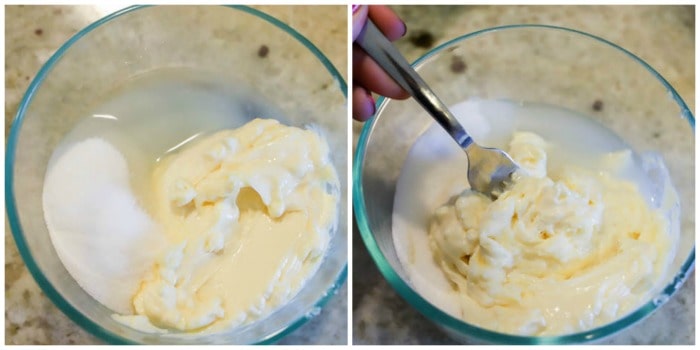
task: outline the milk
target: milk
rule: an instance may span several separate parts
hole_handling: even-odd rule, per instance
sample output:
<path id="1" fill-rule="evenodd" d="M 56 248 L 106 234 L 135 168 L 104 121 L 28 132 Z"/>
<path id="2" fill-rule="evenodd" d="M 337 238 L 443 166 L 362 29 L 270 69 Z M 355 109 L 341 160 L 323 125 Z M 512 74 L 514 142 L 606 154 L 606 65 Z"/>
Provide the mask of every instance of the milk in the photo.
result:
<path id="1" fill-rule="evenodd" d="M 461 318 L 460 300 L 441 269 L 433 260 L 428 238 L 428 228 L 432 215 L 436 209 L 469 187 L 467 179 L 467 156 L 438 124 L 433 124 L 418 138 L 409 152 L 397 182 L 392 219 L 392 236 L 397 255 L 409 278 L 409 283 L 425 298 L 439 308 L 457 318 Z M 449 108 L 479 145 L 505 149 L 514 131 L 529 131 L 538 134 L 554 146 L 548 151 L 548 172 L 566 164 L 572 164 L 594 169 L 600 167 L 599 160 L 606 153 L 631 149 L 621 138 L 598 122 L 586 116 L 558 107 L 542 104 L 520 103 L 503 100 L 479 100 L 475 99 L 459 103 Z M 633 154 L 634 163 L 619 170 L 616 175 L 634 182 L 652 207 L 661 208 L 667 215 L 673 227 L 671 234 L 677 236 L 679 231 L 678 200 L 660 155 L 653 153 Z"/>
<path id="2" fill-rule="evenodd" d="M 136 194 L 144 200 L 143 195 L 148 192 L 150 174 L 157 163 L 162 157 L 207 134 L 229 128 L 235 128 L 256 117 L 274 118 L 284 122 L 284 116 L 268 102 L 264 101 L 253 91 L 211 73 L 180 68 L 172 68 L 145 73 L 128 81 L 107 96 L 65 136 L 52 158 L 63 151 L 63 146 L 92 137 L 100 137 L 115 146 L 126 158 L 131 174 L 131 184 Z"/>

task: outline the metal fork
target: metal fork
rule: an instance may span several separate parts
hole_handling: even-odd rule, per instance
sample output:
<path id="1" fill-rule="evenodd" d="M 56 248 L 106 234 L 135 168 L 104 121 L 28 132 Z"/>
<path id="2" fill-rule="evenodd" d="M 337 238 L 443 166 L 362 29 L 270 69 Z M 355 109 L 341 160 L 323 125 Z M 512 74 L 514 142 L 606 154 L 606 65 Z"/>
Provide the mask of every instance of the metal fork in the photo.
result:
<path id="1" fill-rule="evenodd" d="M 391 77 L 406 91 L 443 127 L 465 152 L 468 158 L 468 166 L 467 175 L 469 183 L 472 189 L 485 194 L 493 198 L 502 191 L 510 180 L 513 173 L 517 170 L 518 166 L 507 153 L 499 149 L 482 147 L 475 143 L 471 137 L 464 129 L 455 117 L 438 97 L 433 92 L 402 55 L 374 24 L 369 18 L 355 42 Z"/>

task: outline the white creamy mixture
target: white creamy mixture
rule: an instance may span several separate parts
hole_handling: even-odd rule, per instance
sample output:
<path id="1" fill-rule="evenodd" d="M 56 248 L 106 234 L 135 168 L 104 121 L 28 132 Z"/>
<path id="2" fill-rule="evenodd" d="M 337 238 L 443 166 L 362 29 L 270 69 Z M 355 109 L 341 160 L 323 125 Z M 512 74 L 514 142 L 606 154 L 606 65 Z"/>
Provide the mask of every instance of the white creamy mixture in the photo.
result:
<path id="1" fill-rule="evenodd" d="M 522 167 L 511 186 L 494 201 L 467 190 L 465 153 L 436 125 L 432 125 L 414 143 L 403 165 L 397 184 L 392 217 L 392 235 L 397 255 L 413 288 L 435 306 L 457 318 L 484 328 L 511 334 L 532 335 L 558 335 L 591 329 L 619 319 L 651 299 L 665 280 L 676 248 L 679 228 L 678 200 L 660 156 L 652 153 L 634 155 L 617 135 L 588 118 L 553 106 L 493 100 L 469 100 L 454 106 L 450 109 L 480 145 L 505 148 Z"/>
<path id="2" fill-rule="evenodd" d="M 257 119 L 236 130 L 219 132 L 161 161 L 153 177 L 155 219 L 163 225 L 171 247 L 142 283 L 141 288 L 134 298 L 136 314 L 145 315 L 156 326 L 191 331 L 206 327 L 213 329 L 229 328 L 256 319 L 288 301 L 318 267 L 336 224 L 339 184 L 337 175 L 330 159 L 328 145 L 316 132 L 284 126 L 273 120 Z"/>
<path id="3" fill-rule="evenodd" d="M 161 159 L 151 178 L 152 193 L 146 194 L 146 206 L 159 226 L 160 237 L 166 241 L 162 252 L 148 261 L 143 259 L 131 273 L 129 283 L 138 287 L 129 289 L 131 310 L 113 309 L 126 315 L 114 317 L 120 321 L 146 331 L 165 329 L 193 332 L 225 330 L 260 318 L 290 300 L 318 268 L 332 233 L 336 229 L 339 180 L 331 161 L 328 145 L 317 132 L 281 125 L 278 121 L 256 119 L 237 129 L 220 131 Z M 131 259 L 149 249 L 147 245 L 133 245 L 121 255 L 121 262 L 132 263 Z M 69 244 L 64 233 L 52 231 L 52 240 L 59 252 Z M 90 293 L 94 279 L 80 284 L 101 303 L 112 297 L 106 287 L 102 295 Z M 78 227 L 71 234 L 84 236 L 89 244 L 101 245 L 100 237 L 89 236 L 91 232 Z M 90 255 L 80 261 L 94 272 L 102 269 Z M 108 232 L 110 241 L 121 245 L 120 236 L 131 232 Z M 111 292 L 124 296 L 126 292 L 116 283 L 111 283 Z M 120 210 L 111 213 L 116 221 L 129 221 Z M 109 252 L 109 245 L 105 244 L 91 254 L 97 256 Z M 46 203 L 47 219 L 56 208 Z M 128 187 L 126 172 L 120 179 L 122 185 Z M 64 206 L 69 210 L 80 211 L 81 207 Z M 73 270 L 66 264 L 73 276 L 80 282 Z M 87 184 L 96 180 L 82 178 Z M 103 203 L 112 199 L 104 196 Z"/>
<path id="4" fill-rule="evenodd" d="M 616 178 L 611 169 L 594 171 L 572 166 L 547 173 L 547 149 L 551 147 L 538 135 L 531 133 L 515 133 L 507 151 L 522 168 L 514 177 L 513 183 L 494 201 L 479 193 L 466 191 L 451 204 L 441 207 L 435 212 L 429 231 L 431 248 L 439 264 L 461 295 L 462 317 L 483 327 L 503 332 L 529 335 L 562 334 L 588 329 L 612 321 L 628 312 L 646 296 L 666 269 L 670 250 L 669 225 L 661 213 L 650 208 L 633 183 Z M 631 162 L 629 151 L 612 156 L 621 162 Z"/>

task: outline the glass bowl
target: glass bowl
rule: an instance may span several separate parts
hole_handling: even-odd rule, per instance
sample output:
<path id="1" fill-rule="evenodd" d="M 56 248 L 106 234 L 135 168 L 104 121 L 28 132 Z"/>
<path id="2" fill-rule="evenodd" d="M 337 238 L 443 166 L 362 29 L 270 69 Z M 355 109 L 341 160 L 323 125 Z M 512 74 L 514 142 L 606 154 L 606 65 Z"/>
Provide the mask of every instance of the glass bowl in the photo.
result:
<path id="1" fill-rule="evenodd" d="M 315 315 L 345 282 L 347 274 L 347 229 L 344 223 L 347 216 L 347 120 L 346 83 L 338 71 L 317 47 L 289 26 L 260 11 L 244 6 L 135 6 L 121 10 L 90 25 L 68 40 L 44 65 L 29 87 L 20 105 L 9 135 L 6 163 L 6 205 L 11 228 L 20 253 L 30 272 L 48 297 L 72 320 L 94 335 L 109 343 L 152 343 L 169 344 L 192 343 L 271 343 L 290 333 Z M 113 320 L 111 311 L 96 301 L 80 288 L 61 263 L 51 243 L 42 211 L 42 188 L 48 160 L 57 144 L 90 109 L 94 101 L 98 101 L 117 85 L 139 74 L 157 69 L 175 67 L 204 69 L 239 81 L 252 89 L 283 114 L 286 123 L 298 126 L 313 123 L 325 130 L 341 184 L 338 230 L 332 238 L 320 269 L 290 302 L 262 320 L 225 333 L 185 338 L 139 332 Z M 268 47 L 264 55 L 259 51 L 263 45 Z"/>
<path id="2" fill-rule="evenodd" d="M 616 333 L 649 315 L 671 297 L 682 285 L 694 268 L 694 116 L 679 95 L 661 75 L 638 57 L 613 43 L 580 31 L 545 25 L 512 25 L 482 30 L 456 38 L 437 47 L 418 59 L 413 65 L 435 92 L 449 106 L 470 98 L 493 99 L 541 103 L 565 108 L 597 120 L 620 136 L 636 153 L 651 150 L 661 153 L 680 197 L 681 209 L 681 228 L 677 253 L 670 268 L 668 279 L 658 294 L 630 313 L 614 322 L 583 332 L 558 336 L 527 337 L 500 333 L 478 327 L 451 316 L 432 304 L 413 289 L 394 247 L 392 233 L 392 214 L 396 184 L 405 159 L 414 142 L 434 122 L 415 101 L 378 100 L 376 116 L 364 125 L 357 147 L 353 168 L 353 202 L 358 226 L 367 249 L 384 277 L 405 300 L 456 340 L 464 343 L 558 344 L 592 342 Z"/>

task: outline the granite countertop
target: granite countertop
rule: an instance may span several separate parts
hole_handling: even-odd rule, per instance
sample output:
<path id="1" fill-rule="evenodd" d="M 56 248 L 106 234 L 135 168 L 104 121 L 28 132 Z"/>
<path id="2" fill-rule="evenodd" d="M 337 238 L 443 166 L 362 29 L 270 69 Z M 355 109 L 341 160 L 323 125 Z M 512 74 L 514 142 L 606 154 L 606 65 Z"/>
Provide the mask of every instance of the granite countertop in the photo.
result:
<path id="1" fill-rule="evenodd" d="M 101 17 L 118 9 L 109 5 L 95 6 L 6 6 L 5 26 L 6 44 L 6 76 L 5 133 L 6 139 L 23 93 L 39 69 L 59 46 L 79 30 Z M 40 289 L 28 271 L 18 252 L 6 219 L 5 235 L 5 344 L 102 344 L 100 340 L 85 332 L 56 308 Z M 347 77 L 346 6 L 300 6 L 293 8 L 286 6 L 255 6 L 261 10 L 268 13 L 293 27 L 319 47 L 327 56 L 343 76 Z M 347 283 L 329 302 L 319 315 L 288 336 L 280 340 L 280 344 L 347 344 Z"/>
<path id="2" fill-rule="evenodd" d="M 397 42 L 397 46 L 411 61 L 417 59 L 431 47 L 462 34 L 499 25 L 526 23 L 552 24 L 577 29 L 600 36 L 618 44 L 639 56 L 657 70 L 672 84 L 693 112 L 695 100 L 694 10 L 691 6 L 424 6 L 392 6 L 408 25 L 407 36 Z M 353 271 L 363 271 L 353 276 L 353 344 L 454 344 L 453 340 L 401 298 L 384 279 L 365 249 L 356 225 L 354 225 L 353 240 Z M 603 344 L 695 344 L 695 277 L 693 273 L 673 298 L 648 318 L 612 337 L 602 340 Z M 362 124 L 353 122 L 353 146 L 357 145 Z"/>

